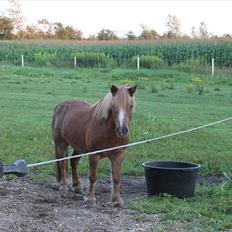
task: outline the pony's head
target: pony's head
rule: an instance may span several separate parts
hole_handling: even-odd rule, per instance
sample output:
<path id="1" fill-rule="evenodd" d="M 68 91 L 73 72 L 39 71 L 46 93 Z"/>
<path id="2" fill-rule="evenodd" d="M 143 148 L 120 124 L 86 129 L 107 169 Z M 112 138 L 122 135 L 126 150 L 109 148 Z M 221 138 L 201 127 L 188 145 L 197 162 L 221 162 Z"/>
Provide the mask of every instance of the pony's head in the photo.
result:
<path id="1" fill-rule="evenodd" d="M 117 135 L 117 136 L 122 137 L 126 136 L 128 133 L 129 121 L 130 123 L 131 118 L 135 108 L 135 101 L 134 94 L 136 90 L 137 86 L 129 87 L 121 87 L 119 88 L 113 85 L 111 88 L 111 93 L 113 98 L 112 103 L 111 112 L 111 116 L 114 122 L 115 127 L 115 131 Z"/>
<path id="2" fill-rule="evenodd" d="M 128 133 L 128 128 L 130 120 L 132 116 L 132 114 L 135 108 L 135 100 L 134 95 L 137 86 L 129 87 L 117 87 L 113 85 L 111 88 L 110 92 L 98 103 L 96 107 L 96 111 L 95 111 L 97 119 L 102 120 L 100 119 L 109 120 L 109 116 L 113 122 L 113 126 L 118 137 L 123 137 L 127 135 Z"/>

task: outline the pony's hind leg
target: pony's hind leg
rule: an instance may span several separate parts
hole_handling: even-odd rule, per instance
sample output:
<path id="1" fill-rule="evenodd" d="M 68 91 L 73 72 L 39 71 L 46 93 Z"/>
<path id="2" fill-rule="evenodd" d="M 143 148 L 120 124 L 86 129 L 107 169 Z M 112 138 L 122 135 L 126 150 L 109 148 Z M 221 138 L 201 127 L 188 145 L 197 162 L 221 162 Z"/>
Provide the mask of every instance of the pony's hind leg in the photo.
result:
<path id="1" fill-rule="evenodd" d="M 94 192 L 94 185 L 97 178 L 96 175 L 98 162 L 100 158 L 99 156 L 92 156 L 94 157 L 89 157 L 89 184 L 86 193 L 84 200 L 85 198 L 85 203 L 87 207 L 94 207 L 95 205 L 96 200 Z"/>
<path id="2" fill-rule="evenodd" d="M 81 157 L 77 157 L 79 158 L 72 158 L 71 160 L 72 176 L 72 186 L 71 188 L 73 192 L 78 193 L 82 193 L 82 189 L 78 173 L 77 168 L 79 161 Z M 74 156 L 79 154 L 78 152 L 74 150 L 72 155 Z"/>
<path id="3" fill-rule="evenodd" d="M 67 161 L 65 160 L 61 161 L 60 160 L 57 164 L 57 179 L 60 183 L 60 192 L 65 195 L 67 192 Z M 55 148 L 56 158 L 63 158 L 67 156 L 67 146 L 69 145 L 63 143 L 58 145 L 56 143 Z"/>

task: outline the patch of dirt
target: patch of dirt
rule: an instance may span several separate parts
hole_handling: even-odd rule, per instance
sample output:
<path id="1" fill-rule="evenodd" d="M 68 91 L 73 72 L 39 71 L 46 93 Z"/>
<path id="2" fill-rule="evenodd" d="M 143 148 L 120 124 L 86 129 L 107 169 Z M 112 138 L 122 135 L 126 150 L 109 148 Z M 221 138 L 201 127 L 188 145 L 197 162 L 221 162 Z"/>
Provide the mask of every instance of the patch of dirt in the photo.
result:
<path id="1" fill-rule="evenodd" d="M 84 204 L 83 195 L 73 193 L 70 191 L 67 197 L 61 197 L 57 187 L 59 187 L 55 180 L 48 183 L 40 184 L 29 183 L 26 178 L 15 178 L 3 177 L 0 181 L 0 232 L 12 232 L 16 231 L 29 232 L 61 232 L 63 231 L 88 232 L 92 231 L 97 232 L 142 231 L 152 231 L 156 228 L 160 228 L 159 225 L 160 217 L 157 215 L 149 215 L 134 211 L 128 208 L 131 202 L 142 198 L 146 196 L 146 186 L 144 177 L 122 177 L 122 183 L 121 187 L 122 193 L 122 197 L 126 206 L 122 209 L 113 208 L 110 203 L 110 197 L 111 191 L 109 179 L 97 180 L 95 192 L 97 200 L 97 206 L 91 209 L 87 209 Z M 199 180 L 201 184 L 218 184 L 220 180 L 216 179 L 208 179 L 201 177 Z M 87 185 L 87 178 L 82 178 L 82 185 L 85 193 Z"/>
<path id="2" fill-rule="evenodd" d="M 0 180 L 0 224 L 1 232 L 18 231 L 29 232 L 31 231 L 36 232 L 55 231 L 53 232 L 71 231 L 82 231 L 86 232 L 91 231 L 102 232 L 123 231 L 151 231 L 158 222 L 158 216 L 142 214 L 126 207 L 133 201 L 146 196 L 145 178 L 141 177 L 130 177 L 122 178 L 122 196 L 125 202 L 125 208 L 121 209 L 113 208 L 110 203 L 110 195 L 111 191 L 109 179 L 97 181 L 95 190 L 97 201 L 97 206 L 92 209 L 87 209 L 84 204 L 83 195 L 75 194 L 70 191 L 67 197 L 61 197 L 55 180 L 49 183 L 43 184 L 36 184 L 28 183 L 25 178 L 11 179 L 5 177 Z M 85 191 L 87 184 L 87 179 L 82 177 L 82 186 Z"/>
<path id="3" fill-rule="evenodd" d="M 203 185 L 209 187 L 210 187 L 222 184 L 225 180 L 226 182 L 226 180 L 225 176 L 200 176 L 199 174 L 198 179 L 197 181 L 199 185 Z"/>

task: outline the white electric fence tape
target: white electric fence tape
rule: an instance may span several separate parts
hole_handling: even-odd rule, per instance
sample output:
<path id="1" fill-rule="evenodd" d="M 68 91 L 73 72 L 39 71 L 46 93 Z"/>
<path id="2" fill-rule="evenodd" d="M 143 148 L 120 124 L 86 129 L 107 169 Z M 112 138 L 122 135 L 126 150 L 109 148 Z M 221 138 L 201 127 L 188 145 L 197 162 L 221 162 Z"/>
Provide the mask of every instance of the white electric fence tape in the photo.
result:
<path id="1" fill-rule="evenodd" d="M 28 163 L 27 167 L 34 167 L 48 164 L 53 163 L 58 161 L 62 161 L 66 160 L 80 157 L 93 155 L 118 149 L 125 148 L 133 146 L 150 142 L 162 139 L 167 138 L 178 135 L 194 131 L 205 128 L 221 123 L 228 121 L 232 119 L 232 117 L 217 121 L 207 124 L 192 128 L 177 132 L 162 136 L 148 139 L 136 142 L 131 143 L 124 145 L 117 146 L 110 148 L 94 151 L 76 155 L 72 156 L 64 157 L 65 158 L 56 159 L 48 161 L 41 162 L 29 164 Z"/>

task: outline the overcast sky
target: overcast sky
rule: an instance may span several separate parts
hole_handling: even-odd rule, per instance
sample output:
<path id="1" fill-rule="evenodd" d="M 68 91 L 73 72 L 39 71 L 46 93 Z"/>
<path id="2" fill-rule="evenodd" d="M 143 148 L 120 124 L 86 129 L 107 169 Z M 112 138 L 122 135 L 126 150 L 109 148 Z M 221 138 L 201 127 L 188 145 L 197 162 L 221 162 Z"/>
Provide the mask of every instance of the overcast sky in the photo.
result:
<path id="1" fill-rule="evenodd" d="M 231 24 L 232 20 L 232 1 L 187 1 L 177 1 L 173 0 L 169 1 L 154 1 L 156 0 L 144 1 L 140 0 L 116 1 L 107 0 L 103 1 L 93 0 L 91 1 L 87 0 L 83 1 L 77 0 L 19 0 L 27 24 L 36 24 L 37 20 L 45 18 L 52 22 L 60 22 L 66 25 L 72 25 L 83 32 L 86 37 L 92 34 L 95 34 L 104 28 L 113 30 L 121 36 L 130 30 L 137 34 L 141 33 L 141 24 L 147 25 L 147 26 L 161 34 L 167 30 L 165 24 L 168 14 L 175 15 L 180 19 L 182 32 L 189 34 L 192 26 L 198 27 L 203 20 L 206 23 L 208 31 L 214 34 L 221 35 L 227 33 L 232 34 L 232 28 Z M 7 0 L 0 0 L 0 13 L 6 12 L 6 9 L 9 8 L 9 4 Z"/>

